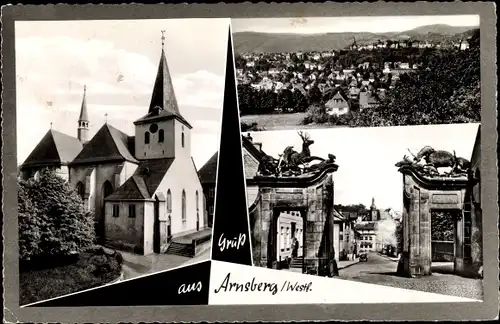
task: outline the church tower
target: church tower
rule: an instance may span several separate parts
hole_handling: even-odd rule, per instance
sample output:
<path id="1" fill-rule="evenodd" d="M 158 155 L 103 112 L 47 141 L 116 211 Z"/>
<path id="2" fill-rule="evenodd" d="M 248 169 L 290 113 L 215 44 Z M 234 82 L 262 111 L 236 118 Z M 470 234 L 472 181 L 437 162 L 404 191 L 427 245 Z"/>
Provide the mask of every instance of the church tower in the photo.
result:
<path id="1" fill-rule="evenodd" d="M 373 196 L 372 201 L 372 203 L 370 207 L 370 215 L 371 221 L 377 221 L 378 219 L 378 212 L 375 203 L 375 199 Z"/>
<path id="2" fill-rule="evenodd" d="M 162 31 L 162 48 L 158 70 L 149 107 L 148 114 L 134 122 L 135 128 L 135 155 L 138 160 L 169 158 L 187 158 L 191 159 L 191 132 L 192 127 L 188 122 L 181 114 L 177 102 L 165 54 L 164 45 L 164 31 Z"/>
<path id="3" fill-rule="evenodd" d="M 83 144 L 87 143 L 89 140 L 89 123 L 87 110 L 86 99 L 86 86 L 84 86 L 84 90 L 81 108 L 80 115 L 78 121 L 78 125 L 77 136 L 79 141 Z"/>

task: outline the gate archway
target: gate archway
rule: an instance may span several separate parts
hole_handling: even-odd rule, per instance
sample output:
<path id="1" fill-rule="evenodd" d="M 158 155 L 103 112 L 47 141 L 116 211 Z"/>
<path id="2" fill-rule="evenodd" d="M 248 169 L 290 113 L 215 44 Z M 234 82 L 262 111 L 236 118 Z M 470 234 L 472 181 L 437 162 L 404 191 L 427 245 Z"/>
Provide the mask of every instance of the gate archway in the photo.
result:
<path id="1" fill-rule="evenodd" d="M 411 277 L 432 275 L 431 214 L 435 211 L 451 211 L 454 215 L 454 249 L 453 253 L 454 273 L 468 277 L 475 275 L 477 266 L 473 260 L 473 254 L 482 253 L 482 251 L 472 251 L 471 233 L 477 231 L 478 222 L 474 221 L 475 213 L 472 213 L 470 203 L 472 198 L 470 194 L 471 189 L 476 183 L 475 179 L 466 175 L 459 177 L 430 177 L 423 175 L 412 166 L 404 166 L 399 169 L 403 176 L 403 249 L 401 258 L 398 265 L 398 274 Z"/>
<path id="2" fill-rule="evenodd" d="M 333 231 L 334 226 L 333 219 L 333 195 L 334 185 L 332 175 L 339 167 L 333 163 L 324 165 L 322 169 L 311 174 L 291 177 L 257 176 L 252 179 L 247 180 L 247 187 L 258 192 L 255 201 L 249 209 L 252 244 L 252 250 L 254 265 L 271 268 L 278 268 L 280 259 L 278 253 L 278 220 L 282 211 L 299 211 L 303 221 L 302 226 L 302 272 L 321 275 L 333 276 L 338 274 L 335 258 Z"/>

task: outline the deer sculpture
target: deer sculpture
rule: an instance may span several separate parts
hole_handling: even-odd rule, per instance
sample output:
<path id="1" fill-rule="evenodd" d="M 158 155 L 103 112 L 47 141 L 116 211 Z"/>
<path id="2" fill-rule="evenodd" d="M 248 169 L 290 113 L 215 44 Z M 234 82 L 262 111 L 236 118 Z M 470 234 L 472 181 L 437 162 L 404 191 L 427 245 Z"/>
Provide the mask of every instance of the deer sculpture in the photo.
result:
<path id="1" fill-rule="evenodd" d="M 314 144 L 314 141 L 310 139 L 309 134 L 305 133 L 299 131 L 298 133 L 302 140 L 302 151 L 298 152 L 294 150 L 293 146 L 289 146 L 284 150 L 282 158 L 284 163 L 291 169 L 296 169 L 304 166 L 304 164 L 308 163 L 314 160 L 324 161 L 324 159 L 317 157 L 311 155 L 309 147 L 310 145 Z"/>

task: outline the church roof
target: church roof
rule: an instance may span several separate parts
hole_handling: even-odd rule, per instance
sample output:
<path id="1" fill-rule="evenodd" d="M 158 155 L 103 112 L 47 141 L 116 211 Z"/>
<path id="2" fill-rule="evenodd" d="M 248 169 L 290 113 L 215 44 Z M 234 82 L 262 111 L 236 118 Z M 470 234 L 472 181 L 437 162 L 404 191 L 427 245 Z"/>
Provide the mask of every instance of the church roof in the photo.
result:
<path id="1" fill-rule="evenodd" d="M 72 161 L 82 149 L 82 143 L 76 138 L 52 129 L 50 129 L 34 149 L 22 165 L 22 167 L 51 165 L 56 164 L 66 164 Z"/>
<path id="2" fill-rule="evenodd" d="M 218 152 L 215 152 L 212 156 L 203 166 L 200 170 L 199 169 L 198 175 L 202 184 L 209 183 L 214 183 L 216 182 L 216 178 L 218 162 Z"/>
<path id="3" fill-rule="evenodd" d="M 159 159 L 145 160 L 141 161 L 133 175 L 121 186 L 112 194 L 105 199 L 107 200 L 116 200 L 139 199 L 148 199 L 152 198 L 161 182 L 172 164 L 175 158 L 167 158 L 163 159 Z"/>
<path id="4" fill-rule="evenodd" d="M 76 158 L 70 164 L 82 164 L 103 162 L 112 161 L 127 161 L 135 163 L 139 163 L 130 152 L 129 149 L 129 136 L 121 131 L 106 123 L 99 130 L 94 136 L 83 148 Z"/>
<path id="5" fill-rule="evenodd" d="M 135 121 L 134 124 L 139 124 L 156 120 L 177 119 L 191 129 L 192 127 L 180 113 L 173 86 L 164 50 L 162 49 L 158 70 L 154 86 L 150 104 L 148 114 Z"/>
<path id="6" fill-rule="evenodd" d="M 87 121 L 89 120 L 88 117 L 86 101 L 86 86 L 84 86 L 84 91 L 81 108 L 79 119 L 79 121 Z"/>

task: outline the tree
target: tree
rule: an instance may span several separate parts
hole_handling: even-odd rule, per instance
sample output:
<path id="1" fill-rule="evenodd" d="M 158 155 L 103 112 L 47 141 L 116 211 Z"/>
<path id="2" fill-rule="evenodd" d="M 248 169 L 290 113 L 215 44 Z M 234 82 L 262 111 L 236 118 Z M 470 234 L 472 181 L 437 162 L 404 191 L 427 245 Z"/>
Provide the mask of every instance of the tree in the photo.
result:
<path id="1" fill-rule="evenodd" d="M 20 260 L 27 260 L 37 258 L 67 256 L 74 253 L 78 253 L 92 245 L 95 241 L 94 214 L 85 210 L 84 205 L 79 195 L 60 177 L 52 171 L 42 170 L 39 179 L 19 180 L 18 185 L 19 189 L 18 194 L 19 230 Z"/>
<path id="2" fill-rule="evenodd" d="M 423 52 L 423 68 L 411 74 L 402 74 L 397 86 L 392 91 L 388 91 L 387 95 L 381 104 L 380 115 L 393 126 L 398 125 L 433 124 L 442 124 L 466 122 L 480 122 L 480 57 L 479 48 L 472 47 L 469 51 L 455 51 L 445 50 L 431 53 L 427 48 Z"/>
<path id="3" fill-rule="evenodd" d="M 235 60 L 235 65 L 237 69 L 243 69 L 246 65 L 247 62 L 246 61 L 242 56 L 238 55 L 236 55 Z"/>
<path id="4" fill-rule="evenodd" d="M 454 216 L 447 212 L 431 212 L 431 239 L 438 241 L 454 241 L 454 226 L 455 228 L 453 217 Z"/>
<path id="5" fill-rule="evenodd" d="M 284 89 L 278 94 L 277 99 L 277 107 L 279 107 L 283 109 L 293 108 L 294 106 L 293 93 L 288 89 Z"/>
<path id="6" fill-rule="evenodd" d="M 308 99 L 301 91 L 297 90 L 293 92 L 293 96 L 294 102 L 295 111 L 300 112 L 305 112 L 309 105 L 308 103 Z"/>

